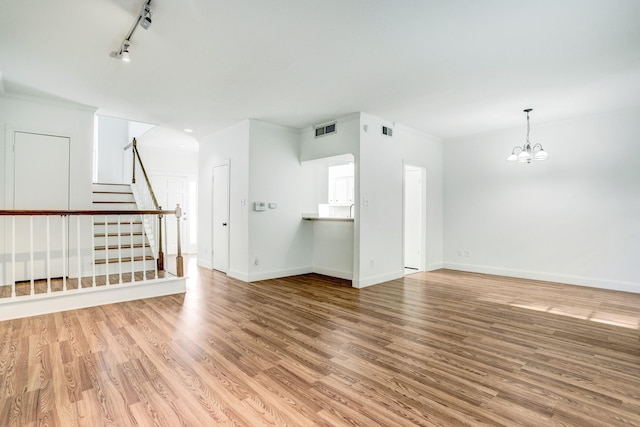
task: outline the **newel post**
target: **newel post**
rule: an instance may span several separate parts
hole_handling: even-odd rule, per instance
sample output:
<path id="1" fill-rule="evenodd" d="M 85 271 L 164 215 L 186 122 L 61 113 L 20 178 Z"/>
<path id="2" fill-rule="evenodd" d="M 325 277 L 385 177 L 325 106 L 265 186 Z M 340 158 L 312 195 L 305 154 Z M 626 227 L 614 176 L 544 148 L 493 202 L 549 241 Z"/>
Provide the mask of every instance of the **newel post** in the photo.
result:
<path id="1" fill-rule="evenodd" d="M 177 273 L 178 277 L 184 277 L 183 263 L 183 259 L 181 251 L 180 220 L 182 213 L 182 209 L 178 203 L 176 206 L 177 228 L 177 250 L 176 263 Z"/>
<path id="2" fill-rule="evenodd" d="M 132 183 L 134 184 L 136 183 L 135 172 L 135 160 L 137 147 L 137 143 L 136 138 L 133 138 L 132 145 Z"/>
<path id="3" fill-rule="evenodd" d="M 161 212 L 158 216 L 158 246 L 157 269 L 160 271 L 164 271 L 164 258 L 162 236 L 162 223 L 163 215 Z M 159 205 L 158 210 L 160 210 L 163 208 Z"/>

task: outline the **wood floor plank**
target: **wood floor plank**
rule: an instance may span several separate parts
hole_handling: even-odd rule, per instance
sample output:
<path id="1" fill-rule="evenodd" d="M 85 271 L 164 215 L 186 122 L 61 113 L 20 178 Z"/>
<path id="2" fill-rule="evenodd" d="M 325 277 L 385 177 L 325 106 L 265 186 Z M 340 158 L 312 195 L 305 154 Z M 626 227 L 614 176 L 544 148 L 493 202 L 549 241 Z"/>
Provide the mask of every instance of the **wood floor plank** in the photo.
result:
<path id="1" fill-rule="evenodd" d="M 220 273 L 196 267 L 192 258 L 188 264 L 188 293 L 0 322 L 0 425 L 17 426 L 255 426 L 262 425 L 329 426 L 357 425 L 368 426 L 640 426 L 640 295 L 551 283 L 445 270 L 416 274 L 365 289 L 350 288 L 347 281 L 314 274 L 250 283 L 240 282 Z M 37 291 L 47 290 L 38 282 Z"/>

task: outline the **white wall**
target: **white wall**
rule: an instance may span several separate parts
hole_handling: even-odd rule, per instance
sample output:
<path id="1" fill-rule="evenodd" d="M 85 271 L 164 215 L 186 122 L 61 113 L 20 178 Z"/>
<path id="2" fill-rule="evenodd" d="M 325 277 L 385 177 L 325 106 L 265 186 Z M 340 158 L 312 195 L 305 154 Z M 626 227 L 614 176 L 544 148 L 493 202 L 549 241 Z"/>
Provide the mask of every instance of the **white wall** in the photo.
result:
<path id="1" fill-rule="evenodd" d="M 584 117 L 569 121 L 541 124 L 532 121 L 531 141 L 542 143 L 551 156 L 547 162 L 528 164 L 512 164 L 504 161 L 514 145 L 522 145 L 525 136 L 525 126 L 447 141 L 444 145 L 445 183 L 444 213 L 445 219 L 444 261 L 447 268 L 640 292 L 640 142 L 640 108 L 618 112 Z"/>
<path id="2" fill-rule="evenodd" d="M 300 155 L 299 160 L 303 162 L 341 155 L 350 153 L 354 155 L 357 164 L 359 149 L 359 122 L 360 114 L 356 113 L 336 119 L 337 133 L 315 138 L 315 130 L 311 126 L 301 130 L 300 149 Z"/>
<path id="3" fill-rule="evenodd" d="M 442 267 L 442 196 L 442 142 L 438 139 L 399 125 L 395 126 L 389 122 L 369 114 L 362 113 L 360 121 L 360 189 L 358 204 L 359 232 L 356 236 L 359 241 L 358 279 L 354 281 L 354 286 L 361 287 L 379 283 L 404 276 L 403 213 L 403 194 L 404 164 L 426 168 L 426 221 L 423 238 L 426 239 L 427 247 L 424 263 L 429 271 Z M 381 128 L 382 124 L 393 127 L 393 137 L 382 135 Z"/>
<path id="4" fill-rule="evenodd" d="M 64 101 L 37 97 L 7 92 L 0 100 L 0 151 L 2 170 L 0 174 L 0 190 L 2 194 L 0 205 L 7 209 L 13 209 L 13 154 L 11 149 L 15 130 L 68 137 L 70 141 L 69 152 L 70 159 L 69 166 L 69 208 L 73 210 L 92 209 L 93 134 L 95 108 Z M 77 271 L 77 239 L 74 226 L 69 231 L 69 271 L 74 275 Z M 91 262 L 90 252 L 91 238 L 88 232 L 81 233 L 80 239 L 81 255 L 83 259 L 83 271 L 87 272 Z M 2 239 L 0 245 L 5 247 L 4 253 L 7 253 L 8 239 Z M 0 278 L 4 277 L 4 273 L 0 271 Z M 70 223 L 75 224 L 75 218 Z M 9 236 L 3 232 L 4 237 Z"/>
<path id="5" fill-rule="evenodd" d="M 200 140 L 199 156 L 198 207 L 198 264 L 207 268 L 213 268 L 211 263 L 212 233 L 212 183 L 213 167 L 229 159 L 230 187 L 230 203 L 229 234 L 230 243 L 228 275 L 247 281 L 249 276 L 249 223 L 248 219 L 249 201 L 249 162 L 250 120 L 245 120 L 220 132 Z"/>
<path id="6" fill-rule="evenodd" d="M 13 144 L 13 131 L 24 131 L 70 137 L 70 209 L 90 209 L 92 200 L 93 138 L 93 119 L 95 112 L 95 108 L 67 102 L 16 94 L 7 93 L 2 98 L 3 110 L 0 116 L 0 127 L 1 131 L 0 146 L 1 163 L 3 168 L 1 189 L 3 196 L 0 201 L 6 208 L 11 209 L 11 202 L 7 201 L 12 195 L 12 186 L 13 178 L 6 175 L 11 173 L 13 167 L 7 163 L 12 161 L 12 157 L 8 151 Z"/>
<path id="7" fill-rule="evenodd" d="M 129 125 L 128 121 L 120 119 L 102 116 L 98 116 L 98 163 L 97 180 L 101 183 L 125 183 L 124 162 L 124 147 L 130 143 L 129 136 Z M 126 167 L 131 168 L 129 161 Z"/>
<path id="8" fill-rule="evenodd" d="M 148 173 L 168 174 L 189 176 L 194 175 L 198 175 L 198 167 L 199 163 L 198 152 L 198 144 L 195 138 L 180 131 L 159 126 L 157 126 L 152 129 L 147 131 L 141 136 L 136 137 L 138 150 Z"/>
<path id="9" fill-rule="evenodd" d="M 259 212 L 249 209 L 249 281 L 307 273 L 312 271 L 312 225 L 302 219 L 302 213 L 314 211 L 316 199 L 314 189 L 316 174 L 314 170 L 301 166 L 299 159 L 299 134 L 297 130 L 254 120 L 251 120 L 249 157 L 250 173 L 249 200 L 252 205 L 256 201 L 272 202 L 277 203 L 277 208 Z M 255 257 L 258 257 L 259 264 L 255 265 Z"/>

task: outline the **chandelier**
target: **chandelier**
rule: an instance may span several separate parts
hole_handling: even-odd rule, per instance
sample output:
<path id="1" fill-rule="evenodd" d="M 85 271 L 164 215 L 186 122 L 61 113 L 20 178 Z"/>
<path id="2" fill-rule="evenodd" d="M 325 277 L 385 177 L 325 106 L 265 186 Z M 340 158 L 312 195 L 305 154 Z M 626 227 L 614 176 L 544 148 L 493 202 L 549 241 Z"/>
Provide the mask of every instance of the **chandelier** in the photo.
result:
<path id="1" fill-rule="evenodd" d="M 532 146 L 529 140 L 530 124 L 529 114 L 532 110 L 531 108 L 523 110 L 527 115 L 527 135 L 525 144 L 522 146 L 517 146 L 513 148 L 511 155 L 508 156 L 507 161 L 521 163 L 530 163 L 533 161 L 542 161 L 546 160 L 550 157 L 539 142 Z"/>

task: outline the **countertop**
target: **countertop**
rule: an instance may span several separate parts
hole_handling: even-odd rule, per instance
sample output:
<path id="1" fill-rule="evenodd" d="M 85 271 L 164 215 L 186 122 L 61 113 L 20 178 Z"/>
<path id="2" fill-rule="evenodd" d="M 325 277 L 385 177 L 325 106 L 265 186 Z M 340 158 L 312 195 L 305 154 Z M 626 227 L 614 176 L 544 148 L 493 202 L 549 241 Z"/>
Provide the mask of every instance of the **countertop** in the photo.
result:
<path id="1" fill-rule="evenodd" d="M 317 215 L 319 214 L 303 214 L 302 217 L 303 220 L 316 221 L 334 221 L 349 222 L 353 222 L 354 220 L 353 218 L 339 217 L 321 217 Z"/>

